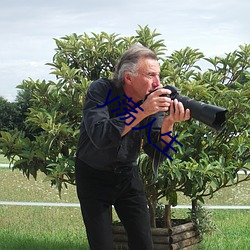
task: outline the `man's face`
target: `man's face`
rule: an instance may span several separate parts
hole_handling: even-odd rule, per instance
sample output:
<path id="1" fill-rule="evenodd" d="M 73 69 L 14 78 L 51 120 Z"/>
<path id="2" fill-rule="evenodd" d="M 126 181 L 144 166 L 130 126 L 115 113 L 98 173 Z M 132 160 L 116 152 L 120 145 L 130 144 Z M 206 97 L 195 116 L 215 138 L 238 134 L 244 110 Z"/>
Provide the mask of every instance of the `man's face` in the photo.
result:
<path id="1" fill-rule="evenodd" d="M 160 67 L 158 63 L 158 61 L 151 59 L 140 59 L 138 63 L 137 71 L 137 75 L 131 75 L 131 79 L 130 90 L 133 94 L 133 98 L 136 102 L 137 101 L 144 99 L 145 95 L 148 94 L 154 90 L 163 86 L 160 82 Z"/>

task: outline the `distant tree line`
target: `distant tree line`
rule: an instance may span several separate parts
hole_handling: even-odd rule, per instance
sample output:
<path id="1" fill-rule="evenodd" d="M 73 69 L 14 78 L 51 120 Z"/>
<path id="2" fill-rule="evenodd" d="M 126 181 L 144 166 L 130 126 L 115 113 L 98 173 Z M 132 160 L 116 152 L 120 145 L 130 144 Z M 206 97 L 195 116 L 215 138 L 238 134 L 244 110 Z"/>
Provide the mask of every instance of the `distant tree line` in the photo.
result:
<path id="1" fill-rule="evenodd" d="M 0 131 L 26 131 L 25 127 L 24 122 L 25 121 L 30 103 L 31 96 L 28 91 L 19 91 L 16 98 L 14 102 L 10 102 L 6 99 L 4 97 L 0 96 Z"/>

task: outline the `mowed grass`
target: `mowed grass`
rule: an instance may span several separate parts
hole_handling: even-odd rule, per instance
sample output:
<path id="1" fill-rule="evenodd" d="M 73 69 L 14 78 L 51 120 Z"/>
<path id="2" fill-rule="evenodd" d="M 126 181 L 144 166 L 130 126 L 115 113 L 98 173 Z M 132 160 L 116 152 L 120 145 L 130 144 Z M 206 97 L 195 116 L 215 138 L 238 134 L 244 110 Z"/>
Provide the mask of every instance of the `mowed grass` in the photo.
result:
<path id="1" fill-rule="evenodd" d="M 31 250 L 81 250 L 89 249 L 86 237 L 86 234 L 79 207 L 48 207 L 26 206 L 14 206 L 0 205 L 0 250 L 10 250 L 14 249 Z M 74 186 L 70 186 L 62 192 L 62 199 L 59 198 L 57 190 L 53 187 L 50 187 L 50 183 L 44 181 L 45 176 L 40 173 L 36 182 L 31 176 L 30 181 L 17 170 L 13 171 L 7 168 L 0 168 L 0 201 L 17 201 L 50 202 L 69 202 L 78 203 L 75 188 Z M 212 219 L 217 226 L 217 230 L 210 234 L 206 234 L 202 243 L 198 249 L 211 250 L 246 250 L 250 249 L 250 210 L 210 210 L 213 214 Z M 233 187 L 222 190 L 216 194 L 212 200 L 207 199 L 205 204 L 226 205 L 250 205 L 250 188 L 249 183 L 245 182 Z M 176 218 L 185 216 L 186 211 L 181 209 L 173 209 Z M 189 200 L 180 196 L 179 204 L 190 204 Z"/>
<path id="2" fill-rule="evenodd" d="M 84 226 L 81 215 L 80 208 L 74 207 L 18 206 L 0 205 L 0 250 L 12 250 L 16 249 L 29 250 L 72 250 L 89 249 Z M 37 182 L 32 178 L 29 180 L 18 171 L 13 172 L 9 169 L 0 168 L 0 201 L 51 202 L 71 202 L 78 203 L 74 186 L 69 186 L 69 189 L 64 191 L 62 195 L 62 199 L 59 198 L 56 188 L 51 188 L 49 183 L 43 181 L 44 175 L 39 175 Z"/>
<path id="3" fill-rule="evenodd" d="M 250 210 L 217 210 L 213 212 L 213 220 L 217 226 L 217 230 L 211 234 L 206 234 L 200 248 L 198 249 L 207 250 L 250 250 Z"/>
<path id="4" fill-rule="evenodd" d="M 89 249 L 87 244 L 86 235 L 80 213 L 80 209 L 63 207 L 37 207 L 15 206 L 0 206 L 0 221 L 1 225 L 0 232 L 0 250 L 12 250 L 16 249 L 29 250 L 68 250 L 73 249 L 71 250 Z"/>

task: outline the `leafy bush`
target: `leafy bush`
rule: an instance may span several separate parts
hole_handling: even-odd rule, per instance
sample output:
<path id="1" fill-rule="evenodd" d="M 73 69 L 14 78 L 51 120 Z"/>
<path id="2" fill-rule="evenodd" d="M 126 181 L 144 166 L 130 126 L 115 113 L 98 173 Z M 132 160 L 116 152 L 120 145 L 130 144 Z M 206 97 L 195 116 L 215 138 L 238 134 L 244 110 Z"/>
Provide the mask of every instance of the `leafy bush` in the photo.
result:
<path id="1" fill-rule="evenodd" d="M 181 90 L 181 94 L 188 96 L 193 99 L 224 107 L 228 109 L 227 121 L 223 130 L 219 134 L 195 120 L 176 124 L 175 130 L 178 135 L 178 139 L 184 146 L 178 148 L 178 153 L 173 155 L 174 161 L 166 160 L 159 169 L 159 178 L 155 181 L 151 166 L 151 160 L 142 153 L 140 164 L 142 176 L 144 180 L 151 213 L 153 220 L 157 201 L 163 197 L 167 197 L 170 205 L 177 205 L 177 192 L 182 192 L 193 200 L 198 199 L 202 201 L 204 196 L 212 197 L 214 192 L 220 189 L 238 183 L 237 171 L 241 170 L 245 171 L 249 170 L 249 130 L 250 106 L 249 102 L 250 90 L 250 44 L 242 45 L 237 50 L 222 57 L 206 58 L 198 49 L 186 48 L 179 51 L 174 51 L 169 57 L 165 53 L 166 47 L 162 39 L 158 40 L 159 33 L 150 30 L 147 26 L 143 27 L 139 26 L 135 36 L 127 37 L 122 37 L 117 34 L 108 34 L 104 32 L 79 35 L 73 34 L 55 40 L 57 48 L 52 63 L 48 63 L 52 68 L 50 73 L 56 76 L 56 81 L 35 80 L 29 79 L 24 81 L 18 88 L 31 96 L 29 109 L 25 122 L 25 130 L 13 133 L 1 131 L 0 145 L 3 151 L 15 168 L 22 170 L 27 177 L 31 175 L 36 178 L 38 170 L 44 172 L 51 184 L 56 186 L 60 193 L 63 185 L 75 184 L 74 169 L 74 161 L 79 131 L 79 127 L 85 95 L 90 83 L 100 77 L 111 77 L 117 60 L 120 56 L 131 44 L 139 42 L 155 51 L 159 57 L 161 65 L 161 76 L 163 84 L 169 84 L 177 86 Z M 204 60 L 211 65 L 203 71 L 198 63 Z M 241 181 L 250 180 L 249 174 Z"/>

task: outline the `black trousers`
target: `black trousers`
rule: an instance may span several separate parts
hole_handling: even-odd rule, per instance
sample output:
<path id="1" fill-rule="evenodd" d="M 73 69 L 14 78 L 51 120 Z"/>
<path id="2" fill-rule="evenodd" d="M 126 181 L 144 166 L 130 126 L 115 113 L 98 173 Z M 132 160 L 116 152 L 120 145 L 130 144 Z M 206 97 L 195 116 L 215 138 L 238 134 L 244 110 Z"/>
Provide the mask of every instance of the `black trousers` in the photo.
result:
<path id="1" fill-rule="evenodd" d="M 128 242 L 130 250 L 152 250 L 153 248 L 147 204 L 143 184 L 139 176 L 138 169 L 134 167 L 123 172 L 119 173 L 100 171 L 90 167 L 78 159 L 76 162 L 76 176 L 77 192 L 81 207 L 82 214 L 87 233 L 88 240 L 91 250 L 114 250 L 112 230 L 112 224 L 110 212 L 111 205 L 113 205 L 128 234 Z"/>

